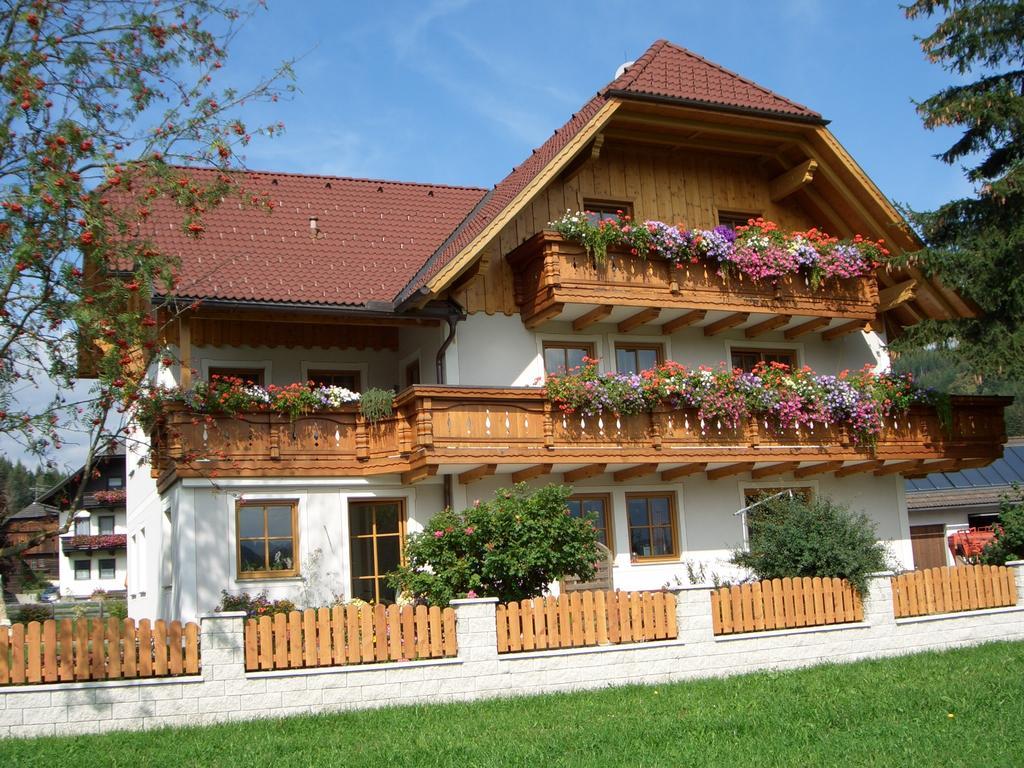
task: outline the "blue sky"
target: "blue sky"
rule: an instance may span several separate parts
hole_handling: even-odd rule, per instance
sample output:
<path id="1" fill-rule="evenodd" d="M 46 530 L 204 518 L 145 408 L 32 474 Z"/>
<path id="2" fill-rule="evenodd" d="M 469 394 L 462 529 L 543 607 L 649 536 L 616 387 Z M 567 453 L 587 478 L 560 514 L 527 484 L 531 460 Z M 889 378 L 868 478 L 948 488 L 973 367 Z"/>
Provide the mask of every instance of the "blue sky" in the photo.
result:
<path id="1" fill-rule="evenodd" d="M 932 157 L 952 142 L 953 132 L 929 133 L 922 128 L 911 99 L 922 99 L 950 82 L 951 76 L 925 59 L 913 35 L 930 31 L 931 23 L 908 23 L 896 2 L 819 0 L 680 2 L 490 2 L 482 0 L 370 3 L 273 1 L 244 29 L 228 58 L 228 73 L 237 78 L 268 71 L 280 60 L 300 55 L 296 68 L 300 93 L 259 113 L 286 122 L 285 136 L 251 146 L 246 159 L 253 168 L 491 187 L 610 79 L 621 62 L 638 57 L 653 40 L 664 37 L 814 109 L 832 121 L 831 129 L 890 199 L 924 209 L 970 191 L 959 169 L 945 166 Z"/>

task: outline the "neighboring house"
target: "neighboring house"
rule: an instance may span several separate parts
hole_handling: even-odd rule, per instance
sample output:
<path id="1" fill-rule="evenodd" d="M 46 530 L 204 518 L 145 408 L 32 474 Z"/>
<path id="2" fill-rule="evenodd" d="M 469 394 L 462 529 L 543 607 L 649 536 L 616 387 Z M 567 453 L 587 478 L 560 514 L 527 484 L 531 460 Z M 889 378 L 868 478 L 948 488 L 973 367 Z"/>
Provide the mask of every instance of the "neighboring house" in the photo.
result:
<path id="1" fill-rule="evenodd" d="M 24 583 L 30 576 L 29 572 L 40 578 L 55 582 L 59 581 L 59 550 L 55 534 L 24 550 L 17 556 L 8 558 L 1 564 L 4 591 L 11 594 L 22 592 Z M 58 511 L 55 507 L 36 501 L 6 519 L 0 527 L 0 543 L 15 545 L 22 543 L 43 532 L 56 532 L 58 525 Z"/>
<path id="2" fill-rule="evenodd" d="M 129 605 L 132 616 L 193 618 L 215 606 L 225 588 L 301 599 L 306 590 L 387 601 L 393 597 L 383 576 L 400 561 L 403 539 L 446 505 L 465 507 L 513 482 L 573 484 L 573 510 L 592 513 L 614 558 L 611 581 L 621 589 L 657 588 L 701 570 L 721 572 L 731 549 L 745 543 L 745 521 L 734 513 L 761 492 L 788 487 L 828 495 L 868 513 L 902 568 L 914 565 L 903 476 L 988 464 L 1002 455 L 1004 398 L 953 398 L 951 431 L 944 432 L 935 408 L 921 408 L 885 428 L 872 448 L 828 424 L 782 434 L 755 420 L 731 431 L 679 411 L 624 418 L 567 416 L 553 409 L 537 384 L 545 375 L 595 356 L 604 371 L 634 372 L 661 360 L 749 368 L 760 360 L 784 361 L 825 373 L 889 366 L 885 341 L 923 319 L 973 316 L 974 307 L 910 265 L 814 290 L 800 279 L 768 286 L 620 253 L 599 269 L 581 248 L 545 230 L 566 210 L 589 210 L 595 218 L 628 210 L 637 221 L 653 219 L 709 229 L 761 216 L 793 231 L 818 227 L 845 237 L 883 238 L 896 253 L 921 247 L 899 214 L 834 138 L 820 115 L 674 45 L 659 40 L 492 189 L 265 172 L 246 175 L 246 183 L 276 202 L 272 215 L 230 204 L 207 213 L 203 238 L 187 238 L 171 205 L 157 201 L 141 233 L 181 260 L 177 297 L 153 296 L 162 318 L 172 320 L 165 342 L 174 363 L 151 372 L 159 385 L 188 387 L 219 374 L 277 387 L 309 380 L 364 391 L 369 387 L 395 389 L 394 415 L 368 424 L 353 405 L 289 418 L 260 412 L 197 419 L 177 405 L 150 436 L 137 429 L 128 454 Z"/>
<path id="3" fill-rule="evenodd" d="M 906 495 L 915 565 L 920 568 L 953 565 L 954 561 L 949 545 L 949 534 L 973 528 L 987 528 L 999 522 L 1000 500 L 1014 493 L 1014 485 L 1024 485 L 1024 438 L 1012 438 L 1005 447 L 1003 457 L 984 468 L 932 474 L 906 482 Z"/>
<path id="4" fill-rule="evenodd" d="M 59 587 L 62 598 L 88 598 L 99 591 L 116 596 L 125 594 L 127 571 L 125 456 L 123 449 L 96 457 L 91 478 L 87 478 L 80 504 L 77 509 L 69 509 L 82 476 L 81 469 L 42 496 L 39 501 L 60 509 L 60 525 L 64 527 L 69 515 L 73 518 L 67 532 L 59 536 Z"/>

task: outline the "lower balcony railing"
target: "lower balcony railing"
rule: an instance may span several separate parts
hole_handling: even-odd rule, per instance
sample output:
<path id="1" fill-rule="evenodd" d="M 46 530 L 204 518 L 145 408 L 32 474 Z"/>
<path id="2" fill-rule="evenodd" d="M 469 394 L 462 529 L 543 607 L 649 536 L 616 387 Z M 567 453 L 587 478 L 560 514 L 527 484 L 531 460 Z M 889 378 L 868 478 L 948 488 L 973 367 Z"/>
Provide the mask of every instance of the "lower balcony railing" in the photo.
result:
<path id="1" fill-rule="evenodd" d="M 154 466 L 165 485 L 176 476 L 342 476 L 406 472 L 409 482 L 437 472 L 440 467 L 495 465 L 546 466 L 559 472 L 558 465 L 645 464 L 665 469 L 684 464 L 787 463 L 798 469 L 805 462 L 819 462 L 819 471 L 833 471 L 853 462 L 861 469 L 896 471 L 907 474 L 988 463 L 1001 455 L 1005 434 L 1003 409 L 1009 400 L 1001 397 L 953 397 L 950 423 L 944 425 L 933 407 L 914 407 L 903 417 L 886 424 L 874 445 L 863 445 L 843 426 L 821 424 L 798 430 L 778 430 L 766 421 L 752 419 L 737 428 L 701 422 L 694 411 L 668 410 L 626 417 L 589 417 L 561 413 L 548 402 L 542 390 L 533 388 L 486 388 L 417 385 L 397 395 L 393 415 L 377 423 L 368 423 L 353 406 L 301 416 L 293 420 L 279 414 L 196 415 L 181 409 L 171 411 L 154 441 Z"/>

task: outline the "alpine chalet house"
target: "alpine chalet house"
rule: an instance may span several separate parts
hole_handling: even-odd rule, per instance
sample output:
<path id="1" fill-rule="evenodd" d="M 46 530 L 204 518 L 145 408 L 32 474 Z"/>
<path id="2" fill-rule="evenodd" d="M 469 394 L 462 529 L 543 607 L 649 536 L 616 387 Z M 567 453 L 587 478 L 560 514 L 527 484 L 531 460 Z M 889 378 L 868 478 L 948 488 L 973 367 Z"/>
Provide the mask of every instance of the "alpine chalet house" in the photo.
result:
<path id="1" fill-rule="evenodd" d="M 152 373 L 166 403 L 163 417 L 140 431 L 153 450 L 130 455 L 128 489 L 130 614 L 191 619 L 217 605 L 222 589 L 303 600 L 311 593 L 390 602 L 395 596 L 384 577 L 402 558 L 403 538 L 448 504 L 461 508 L 515 483 L 567 483 L 575 489 L 572 513 L 590 513 L 612 555 L 614 588 L 654 588 L 727 572 L 726 558 L 746 537 L 744 507 L 763 494 L 782 490 L 829 495 L 869 514 L 901 567 L 914 567 L 903 478 L 986 465 L 1002 455 L 1004 398 L 931 396 L 888 379 L 887 341 L 922 319 L 971 316 L 976 309 L 942 284 L 888 258 L 921 247 L 895 209 L 834 138 L 821 115 L 666 41 L 657 41 L 492 189 L 263 172 L 249 181 L 276 203 L 272 214 L 227 203 L 206 216 L 202 239 L 186 238 L 175 210 L 155 208 L 143 234 L 181 258 L 178 295 L 153 297 L 154 310 L 177 318 L 167 337 L 168 362 Z M 227 387 L 233 407 L 212 404 Z"/>

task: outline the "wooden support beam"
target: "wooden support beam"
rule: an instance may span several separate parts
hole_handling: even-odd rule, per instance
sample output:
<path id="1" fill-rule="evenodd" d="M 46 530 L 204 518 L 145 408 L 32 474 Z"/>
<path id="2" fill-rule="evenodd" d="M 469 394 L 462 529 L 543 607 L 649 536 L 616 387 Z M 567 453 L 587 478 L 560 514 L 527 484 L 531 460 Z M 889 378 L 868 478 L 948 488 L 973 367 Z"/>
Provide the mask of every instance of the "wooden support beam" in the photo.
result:
<path id="1" fill-rule="evenodd" d="M 753 469 L 755 462 L 740 462 L 709 470 L 706 472 L 708 480 L 716 480 L 735 475 L 747 472 Z"/>
<path id="2" fill-rule="evenodd" d="M 837 469 L 834 473 L 836 477 L 845 477 L 862 472 L 873 471 L 883 465 L 883 461 L 874 460 L 853 464 L 849 464 Z"/>
<path id="3" fill-rule="evenodd" d="M 792 316 L 784 314 L 782 315 L 776 315 L 766 320 L 756 324 L 750 327 L 745 330 L 745 338 L 752 339 L 769 332 L 773 331 L 786 325 L 791 321 Z"/>
<path id="4" fill-rule="evenodd" d="M 617 329 L 621 333 L 626 333 L 655 319 L 659 316 L 661 309 L 657 307 L 651 307 L 642 310 L 620 322 Z"/>
<path id="5" fill-rule="evenodd" d="M 828 325 L 831 321 L 831 318 L 825 317 L 818 317 L 794 327 L 786 330 L 784 334 L 785 339 L 792 340 L 817 330 Z"/>
<path id="6" fill-rule="evenodd" d="M 605 141 L 605 136 L 604 131 L 596 135 L 591 145 L 590 156 L 591 160 L 598 160 L 600 156 L 603 145 Z"/>
<path id="7" fill-rule="evenodd" d="M 582 331 L 588 327 L 603 320 L 610 315 L 614 308 L 612 305 L 600 305 L 574 320 L 572 324 L 575 331 Z"/>
<path id="8" fill-rule="evenodd" d="M 571 483 L 590 478 L 604 473 L 607 465 L 602 463 L 600 464 L 593 464 L 581 467 L 564 473 L 563 477 L 566 482 Z"/>
<path id="9" fill-rule="evenodd" d="M 916 280 L 911 279 L 889 287 L 884 289 L 879 292 L 879 300 L 878 313 L 885 312 L 915 299 L 916 295 L 917 284 Z"/>
<path id="10" fill-rule="evenodd" d="M 564 308 L 564 303 L 555 303 L 524 320 L 525 327 L 532 329 L 560 315 Z"/>
<path id="11" fill-rule="evenodd" d="M 751 472 L 751 477 L 754 481 L 778 476 L 794 470 L 799 466 L 799 462 L 794 461 L 792 462 L 784 462 L 772 464 L 767 466 L 754 469 Z"/>
<path id="12" fill-rule="evenodd" d="M 687 476 L 705 471 L 707 464 L 706 462 L 685 464 L 679 467 L 669 469 L 661 472 L 661 479 L 665 482 L 670 482 L 681 478 Z"/>
<path id="13" fill-rule="evenodd" d="M 191 332 L 190 319 L 187 314 L 181 314 L 178 319 L 178 355 L 180 366 L 179 386 L 181 390 L 191 390 L 192 382 L 191 359 Z"/>
<path id="14" fill-rule="evenodd" d="M 748 319 L 750 313 L 744 312 L 738 312 L 727 316 L 704 327 L 704 335 L 709 337 L 713 336 L 742 324 Z"/>
<path id="15" fill-rule="evenodd" d="M 624 482 L 655 473 L 658 465 L 654 463 L 636 465 L 632 467 L 617 471 L 613 473 L 613 477 L 616 482 Z"/>
<path id="16" fill-rule="evenodd" d="M 818 165 L 814 159 L 808 159 L 771 180 L 769 187 L 770 198 L 774 203 L 791 195 L 812 181 Z"/>
<path id="17" fill-rule="evenodd" d="M 882 476 L 911 471 L 919 471 L 924 464 L 924 460 L 914 460 L 885 465 L 873 471 L 875 476 Z"/>
<path id="18" fill-rule="evenodd" d="M 694 324 L 703 320 L 706 316 L 708 310 L 693 310 L 667 322 L 661 326 L 661 331 L 663 335 L 669 335 L 680 329 Z"/>
<path id="19" fill-rule="evenodd" d="M 908 479 L 916 479 L 925 477 L 929 474 L 939 472 L 954 472 L 959 471 L 963 468 L 961 460 L 951 459 L 922 464 L 919 471 L 904 473 L 904 477 Z"/>
<path id="20" fill-rule="evenodd" d="M 869 324 L 862 320 L 855 320 L 825 331 L 821 334 L 823 341 L 832 341 L 843 336 L 856 332 L 869 330 Z"/>
<path id="21" fill-rule="evenodd" d="M 435 465 L 426 465 L 401 473 L 401 481 L 403 485 L 412 485 L 429 477 L 434 476 L 437 472 L 438 467 Z"/>
<path id="22" fill-rule="evenodd" d="M 548 474 L 552 471 L 552 465 L 548 464 L 538 464 L 511 474 L 511 479 L 513 483 L 523 482 Z"/>
<path id="23" fill-rule="evenodd" d="M 819 463 L 795 469 L 793 473 L 795 478 L 801 479 L 815 475 L 831 472 L 838 470 L 842 467 L 843 461 L 832 461 Z"/>
<path id="24" fill-rule="evenodd" d="M 458 475 L 458 480 L 460 484 L 467 485 L 480 479 L 495 474 L 497 466 L 496 464 L 486 464 L 464 472 Z"/>

